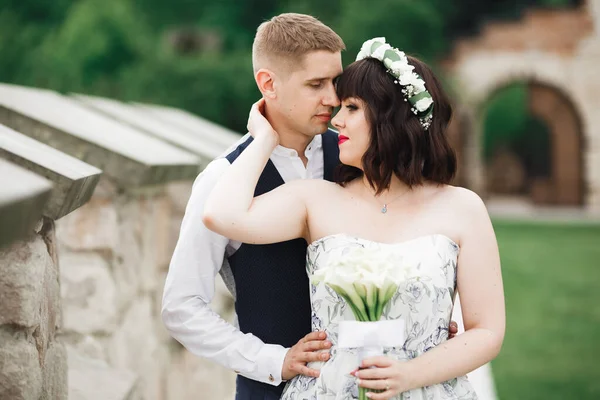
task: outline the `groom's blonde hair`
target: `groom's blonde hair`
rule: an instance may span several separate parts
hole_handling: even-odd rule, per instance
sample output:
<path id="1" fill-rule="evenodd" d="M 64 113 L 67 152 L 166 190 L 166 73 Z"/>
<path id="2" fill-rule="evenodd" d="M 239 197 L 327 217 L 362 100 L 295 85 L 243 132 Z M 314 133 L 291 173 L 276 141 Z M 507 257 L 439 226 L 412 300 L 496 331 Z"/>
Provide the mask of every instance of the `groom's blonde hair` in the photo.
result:
<path id="1" fill-rule="evenodd" d="M 252 50 L 253 69 L 255 74 L 260 68 L 273 69 L 285 72 L 289 72 L 303 67 L 304 56 L 312 51 L 325 50 L 333 53 L 340 52 L 346 48 L 342 38 L 330 28 L 314 17 L 305 14 L 285 13 L 276 16 L 264 22 L 258 27 Z"/>

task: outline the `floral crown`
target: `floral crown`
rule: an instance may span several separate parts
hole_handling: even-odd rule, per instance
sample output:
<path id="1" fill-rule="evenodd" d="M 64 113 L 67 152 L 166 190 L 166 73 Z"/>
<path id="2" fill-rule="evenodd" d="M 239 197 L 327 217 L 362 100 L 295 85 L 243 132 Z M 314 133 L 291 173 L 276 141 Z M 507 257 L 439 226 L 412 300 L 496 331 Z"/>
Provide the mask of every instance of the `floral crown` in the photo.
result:
<path id="1" fill-rule="evenodd" d="M 405 100 L 411 104 L 411 111 L 418 117 L 420 122 L 424 129 L 427 129 L 431 124 L 433 113 L 433 101 L 432 97 L 425 87 L 425 82 L 417 73 L 413 72 L 414 66 L 410 65 L 404 52 L 392 47 L 386 43 L 384 37 L 379 37 L 368 40 L 364 42 L 360 51 L 357 56 L 356 61 L 366 58 L 373 58 L 382 62 L 387 69 L 387 72 L 395 78 L 394 83 L 403 86 L 402 92 L 405 96 Z"/>

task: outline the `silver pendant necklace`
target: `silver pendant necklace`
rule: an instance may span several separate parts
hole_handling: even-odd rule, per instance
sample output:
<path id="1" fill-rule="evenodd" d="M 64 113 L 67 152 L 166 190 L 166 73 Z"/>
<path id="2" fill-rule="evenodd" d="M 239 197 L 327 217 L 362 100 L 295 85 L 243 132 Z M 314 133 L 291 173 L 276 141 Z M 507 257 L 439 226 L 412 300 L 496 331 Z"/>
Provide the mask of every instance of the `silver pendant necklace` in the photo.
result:
<path id="1" fill-rule="evenodd" d="M 384 203 L 381 209 L 381 213 L 385 215 L 388 211 L 388 205 L 392 203 L 402 197 L 409 192 L 410 192 L 410 189 L 407 190 L 396 197 L 390 201 L 386 203 Z M 374 195 L 373 195 L 374 197 L 376 196 Z"/>

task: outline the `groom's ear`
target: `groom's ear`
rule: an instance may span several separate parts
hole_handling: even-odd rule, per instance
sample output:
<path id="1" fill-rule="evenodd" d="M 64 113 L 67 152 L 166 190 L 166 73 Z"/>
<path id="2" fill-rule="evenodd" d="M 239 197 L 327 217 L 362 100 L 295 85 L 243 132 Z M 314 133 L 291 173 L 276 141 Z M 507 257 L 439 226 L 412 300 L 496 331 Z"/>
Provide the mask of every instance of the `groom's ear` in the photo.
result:
<path id="1" fill-rule="evenodd" d="M 264 97 L 269 98 L 275 98 L 276 94 L 274 80 L 275 82 L 275 76 L 273 72 L 269 70 L 265 69 L 261 69 L 256 72 L 255 77 L 256 82 L 259 90 Z"/>

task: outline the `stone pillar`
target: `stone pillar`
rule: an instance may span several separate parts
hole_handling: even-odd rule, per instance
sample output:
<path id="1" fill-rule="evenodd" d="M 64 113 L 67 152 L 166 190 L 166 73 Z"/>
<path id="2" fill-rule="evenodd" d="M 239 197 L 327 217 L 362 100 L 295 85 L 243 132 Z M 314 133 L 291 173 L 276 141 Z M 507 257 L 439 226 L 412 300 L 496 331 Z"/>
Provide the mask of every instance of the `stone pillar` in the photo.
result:
<path id="1" fill-rule="evenodd" d="M 18 232 L 23 225 L 27 235 L 0 249 L 0 398 L 15 400 L 67 400 L 67 355 L 61 336 L 62 321 L 59 276 L 59 266 L 54 225 L 54 221 L 72 211 L 89 199 L 98 180 L 101 171 L 5 127 L 0 125 L 0 166 L 8 160 L 30 170 L 29 175 L 46 177 L 38 179 L 46 183 L 48 191 L 47 201 L 32 203 L 38 208 L 28 211 L 29 202 L 22 202 L 9 218 L 0 217 L 0 226 L 10 226 Z M 13 172 L 0 178 L 2 188 L 21 187 L 27 183 L 26 177 Z M 43 216 L 35 229 L 31 229 L 15 218 L 26 213 Z"/>
<path id="2" fill-rule="evenodd" d="M 60 346 L 52 346 L 52 351 L 48 351 L 48 343 L 54 343 L 57 309 L 55 301 L 58 297 L 56 287 L 56 272 L 42 237 L 36 233 L 32 238 L 33 229 L 36 222 L 41 219 L 41 210 L 46 203 L 50 194 L 51 184 L 42 178 L 0 158 L 0 185 L 3 189 L 0 193 L 0 398 L 13 399 L 39 399 L 44 394 L 55 393 L 57 400 L 61 398 L 59 391 L 61 386 L 66 387 L 64 368 L 60 371 Z M 59 368 L 50 377 L 45 366 L 48 361 L 57 361 Z"/>
<path id="3" fill-rule="evenodd" d="M 35 400 L 39 399 L 56 400 L 67 399 L 67 372 L 66 351 L 58 336 L 60 324 L 60 295 L 58 275 L 58 266 L 55 259 L 54 222 L 45 217 L 34 233 L 24 240 L 18 241 L 0 251 L 0 296 L 2 300 L 0 310 L 0 398 L 19 400 Z"/>

